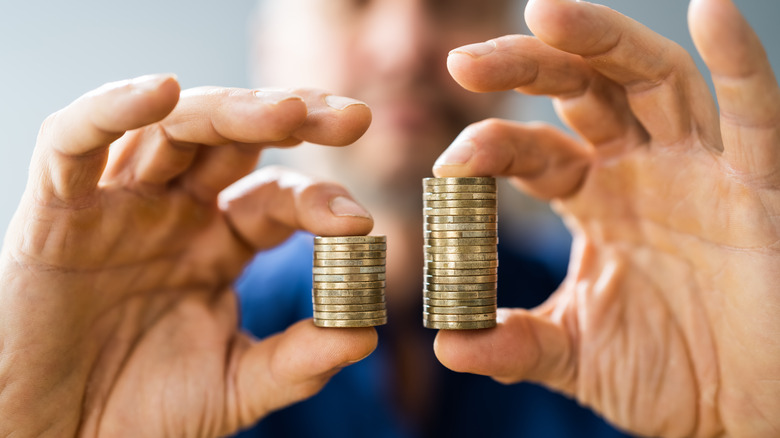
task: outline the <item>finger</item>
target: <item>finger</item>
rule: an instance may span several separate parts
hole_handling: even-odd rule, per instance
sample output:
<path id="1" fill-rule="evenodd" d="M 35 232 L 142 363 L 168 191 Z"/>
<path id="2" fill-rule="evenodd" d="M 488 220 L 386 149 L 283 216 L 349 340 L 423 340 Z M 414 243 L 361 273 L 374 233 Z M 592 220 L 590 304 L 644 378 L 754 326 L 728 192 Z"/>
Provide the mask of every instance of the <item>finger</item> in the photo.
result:
<path id="1" fill-rule="evenodd" d="M 304 123 L 306 116 L 306 106 L 301 97 L 288 92 L 215 88 L 202 88 L 183 92 L 181 100 L 175 111 L 160 125 L 137 133 L 126 139 L 127 145 L 109 167 L 114 173 L 131 172 L 129 179 L 142 184 L 161 185 L 182 174 L 199 161 L 198 154 L 213 155 L 223 155 L 216 165 L 221 169 L 229 168 L 235 170 L 234 181 L 248 172 L 253 168 L 259 148 L 244 147 L 244 141 L 249 144 L 283 139 Z M 229 151 L 206 152 L 201 148 L 202 144 L 221 146 Z M 225 172 L 205 172 L 204 178 L 214 177 L 221 180 L 214 185 L 224 187 L 220 177 Z M 221 127 L 227 117 L 234 123 L 228 128 Z M 217 117 L 217 125 L 213 124 Z"/>
<path id="2" fill-rule="evenodd" d="M 575 349 L 564 327 L 552 321 L 546 316 L 522 309 L 498 309 L 498 326 L 492 329 L 470 331 L 442 330 L 437 334 L 434 344 L 434 351 L 439 361 L 448 368 L 457 372 L 465 372 L 490 376 L 501 382 L 512 383 L 523 381 L 532 381 L 542 383 L 561 392 L 573 394 L 577 369 Z"/>
<path id="3" fill-rule="evenodd" d="M 30 182 L 40 199 L 57 199 L 68 202 L 87 197 L 93 193 L 103 172 L 106 161 L 108 146 L 127 131 L 144 126 L 162 119 L 175 107 L 178 98 L 179 86 L 174 75 L 149 75 L 130 80 L 107 84 L 81 97 L 65 108 L 51 115 L 42 125 L 37 142 Z"/>
<path id="4" fill-rule="evenodd" d="M 303 125 L 291 135 L 295 140 L 318 144 L 336 146 L 344 146 L 353 143 L 364 134 L 371 122 L 371 111 L 365 103 L 351 98 L 329 94 L 320 90 L 299 89 L 294 91 L 303 97 L 308 109 L 308 115 Z"/>
<path id="5" fill-rule="evenodd" d="M 521 124 L 495 119 L 489 119 L 469 126 L 463 131 L 434 164 L 433 174 L 440 177 L 483 176 L 511 176 L 528 193 L 544 199 L 569 196 L 579 187 L 586 174 L 592 159 L 592 151 L 558 130 L 543 124 Z"/>
<path id="6" fill-rule="evenodd" d="M 553 47 L 582 57 L 592 68 L 625 88 L 632 111 L 653 139 L 662 144 L 678 144 L 695 131 L 703 144 L 714 149 L 721 149 L 719 134 L 713 127 L 717 126 L 717 112 L 706 84 L 688 53 L 677 44 L 653 32 L 639 23 L 601 5 L 567 0 L 531 0 L 526 10 L 526 20 L 529 27 L 539 39 Z"/>
<path id="7" fill-rule="evenodd" d="M 780 89 L 760 40 L 736 7 L 730 0 L 695 0 L 690 3 L 689 20 L 692 38 L 711 73 L 720 108 L 721 130 L 725 145 L 725 157 L 738 172 L 748 174 L 772 186 L 776 185 L 780 176 L 777 171 L 780 152 L 777 147 L 780 143 Z"/>
<path id="8" fill-rule="evenodd" d="M 275 144 L 289 142 L 291 137 L 295 140 L 328 145 L 347 145 L 358 139 L 367 129 L 371 119 L 370 111 L 364 103 L 350 98 L 330 95 L 320 90 L 300 89 L 291 91 L 230 89 L 209 87 L 184 91 L 178 108 L 164 122 L 165 131 L 173 141 L 193 144 L 220 145 L 237 142 L 255 144 Z M 276 106 L 292 103 L 292 107 L 284 110 Z"/>
<path id="9" fill-rule="evenodd" d="M 627 101 L 623 87 L 605 78 L 590 67 L 581 57 L 552 48 L 533 37 L 522 35 L 510 35 L 485 42 L 454 49 L 448 57 L 448 67 L 454 79 L 467 89 L 480 92 L 488 92 L 514 89 L 525 94 L 553 96 L 557 112 L 565 123 L 595 146 L 607 145 L 619 139 L 622 144 L 634 144 L 646 140 L 646 133 L 633 115 Z"/>
<path id="10" fill-rule="evenodd" d="M 282 141 L 306 121 L 306 106 L 301 97 L 290 92 L 231 89 L 211 87 L 185 91 L 175 110 L 160 124 L 131 133 L 120 141 L 112 150 L 105 178 L 121 179 L 123 183 L 144 188 L 148 186 L 165 186 L 172 180 L 189 172 L 180 182 L 193 196 L 205 200 L 212 200 L 220 190 L 251 171 L 256 164 L 260 149 L 255 143 Z"/>
<path id="11" fill-rule="evenodd" d="M 449 54 L 447 60 L 448 70 L 456 81 L 466 89 L 478 92 L 491 92 L 508 90 L 518 88 L 528 94 L 541 94 L 564 95 L 584 92 L 594 74 L 593 70 L 579 57 L 551 48 L 532 36 L 520 35 L 510 35 L 480 43 L 472 44 L 454 49 Z"/>
<path id="12" fill-rule="evenodd" d="M 266 167 L 244 178 L 221 193 L 219 199 L 221 208 L 236 235 L 256 251 L 277 245 L 287 239 L 292 232 L 301 229 L 309 231 L 316 235 L 334 236 L 343 235 L 365 235 L 373 228 L 373 220 L 368 212 L 353 199 L 346 189 L 334 183 L 319 182 L 302 174 L 278 167 Z"/>
<path id="13" fill-rule="evenodd" d="M 199 148 L 198 152 L 189 168 L 178 179 L 178 184 L 194 197 L 201 200 L 209 202 L 213 201 L 223 189 L 251 172 L 257 165 L 262 147 L 256 145 L 235 144 L 223 146 L 207 146 Z"/>
<path id="14" fill-rule="evenodd" d="M 236 385 L 242 396 L 238 401 L 238 409 L 241 414 L 240 423 L 244 426 L 250 425 L 269 413 L 282 407 L 307 398 L 317 393 L 333 375 L 343 368 L 368 356 L 377 346 L 377 334 L 373 328 L 360 328 L 340 329 L 315 327 L 310 319 L 294 324 L 284 332 L 269 338 L 252 346 L 240 360 L 237 371 L 237 380 Z"/>
<path id="15" fill-rule="evenodd" d="M 182 186 L 200 199 L 213 199 L 220 191 L 252 170 L 263 145 L 293 145 L 303 141 L 331 145 L 344 145 L 352 143 L 364 133 L 371 120 L 370 110 L 364 103 L 350 98 L 335 96 L 316 90 L 300 90 L 288 91 L 203 88 L 185 92 L 178 107 L 161 125 L 165 135 L 162 143 L 148 159 L 143 173 L 145 181 L 165 182 L 176 177 Z M 168 163 L 180 163 L 177 168 Z"/>

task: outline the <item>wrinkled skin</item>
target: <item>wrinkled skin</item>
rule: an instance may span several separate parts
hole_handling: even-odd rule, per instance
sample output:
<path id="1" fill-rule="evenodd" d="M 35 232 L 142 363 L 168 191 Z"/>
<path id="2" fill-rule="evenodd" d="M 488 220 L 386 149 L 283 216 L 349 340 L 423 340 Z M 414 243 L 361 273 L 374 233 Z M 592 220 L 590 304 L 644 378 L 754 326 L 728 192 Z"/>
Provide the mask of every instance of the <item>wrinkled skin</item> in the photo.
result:
<path id="1" fill-rule="evenodd" d="M 466 333 L 441 331 L 434 346 L 439 359 L 452 369 L 490 375 L 504 382 L 535 380 L 579 399 L 620 427 L 640 434 L 671 436 L 774 436 L 780 431 L 780 334 L 777 239 L 780 93 L 759 43 L 728 0 L 693 0 L 690 22 L 695 43 L 714 76 L 720 115 L 689 58 L 678 47 L 606 8 L 560 0 L 537 0 L 531 2 L 525 16 L 536 37 L 506 37 L 484 46 L 457 49 L 448 59 L 449 70 L 462 85 L 477 92 L 510 89 L 553 96 L 560 115 L 582 138 L 576 140 L 549 127 L 490 120 L 470 126 L 437 162 L 436 175 L 507 175 L 528 192 L 553 200 L 575 236 L 570 273 L 558 292 L 545 304 L 533 310 L 504 309 L 497 329 Z M 48 119 L 41 130 L 27 190 L 7 234 L 0 260 L 0 436 L 217 436 L 246 426 L 272 410 L 313 394 L 340 368 L 369 354 L 377 340 L 373 330 L 319 330 L 307 320 L 259 343 L 238 332 L 235 297 L 229 285 L 254 252 L 272 246 L 300 227 L 319 234 L 359 234 L 371 231 L 372 219 L 342 188 L 277 169 L 264 170 L 224 189 L 251 171 L 262 146 L 306 141 L 338 145 L 351 142 L 365 130 L 370 116 L 365 106 L 308 90 L 260 93 L 260 104 L 249 90 L 201 89 L 182 94 L 172 77 L 158 76 L 102 87 Z"/>
<path id="2" fill-rule="evenodd" d="M 551 199 L 574 235 L 570 269 L 560 289 L 538 309 L 502 309 L 499 328 L 478 332 L 439 332 L 435 347 L 439 359 L 452 369 L 489 375 L 503 382 L 536 381 L 576 398 L 625 431 L 654 436 L 735 436 L 764 437 L 780 435 L 780 246 L 780 91 L 759 41 L 730 0 L 693 0 L 688 14 L 694 42 L 713 75 L 720 112 L 689 56 L 678 46 L 606 7 L 562 0 L 530 1 L 525 17 L 535 37 L 513 36 L 455 50 L 448 60 L 451 73 L 463 86 L 475 91 L 511 90 L 552 96 L 559 115 L 581 137 L 577 140 L 550 127 L 491 120 L 470 126 L 439 159 L 433 171 L 439 176 L 506 175 L 532 194 Z"/>
<path id="3" fill-rule="evenodd" d="M 372 219 L 342 187 L 277 168 L 263 169 L 229 186 L 252 171 L 262 148 L 268 144 L 291 145 L 304 140 L 334 145 L 347 145 L 363 133 L 371 119 L 365 104 L 312 90 L 254 92 L 250 90 L 207 88 L 181 92 L 174 77 L 161 75 L 106 85 L 51 116 L 42 127 L 33 160 L 28 187 L 7 234 L 0 266 L 0 436 L 109 436 L 188 437 L 224 435 L 251 424 L 270 411 L 314 394 L 341 368 L 368 355 L 377 343 L 374 329 L 319 329 L 309 319 L 259 343 L 238 330 L 237 298 L 230 285 L 256 251 L 278 244 L 298 228 L 321 234 L 365 234 L 372 228 Z"/>

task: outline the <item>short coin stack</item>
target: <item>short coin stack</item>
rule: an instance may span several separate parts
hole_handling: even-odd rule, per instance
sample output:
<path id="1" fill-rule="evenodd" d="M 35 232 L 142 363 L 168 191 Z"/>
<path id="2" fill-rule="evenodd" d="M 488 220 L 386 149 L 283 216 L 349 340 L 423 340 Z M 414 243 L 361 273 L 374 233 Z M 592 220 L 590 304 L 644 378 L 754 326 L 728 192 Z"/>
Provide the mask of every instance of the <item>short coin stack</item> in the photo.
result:
<path id="1" fill-rule="evenodd" d="M 462 177 L 458 178 L 427 178 L 423 179 L 425 257 L 423 311 L 423 326 L 434 329 L 477 329 L 494 327 L 496 323 L 498 257 L 497 252 L 497 201 L 496 180 L 491 177 Z"/>
<path id="2" fill-rule="evenodd" d="M 321 327 L 361 327 L 382 325 L 387 323 L 385 297 L 386 236 L 345 236 L 343 237 L 315 237 L 313 259 L 313 287 L 312 291 L 314 324 Z"/>

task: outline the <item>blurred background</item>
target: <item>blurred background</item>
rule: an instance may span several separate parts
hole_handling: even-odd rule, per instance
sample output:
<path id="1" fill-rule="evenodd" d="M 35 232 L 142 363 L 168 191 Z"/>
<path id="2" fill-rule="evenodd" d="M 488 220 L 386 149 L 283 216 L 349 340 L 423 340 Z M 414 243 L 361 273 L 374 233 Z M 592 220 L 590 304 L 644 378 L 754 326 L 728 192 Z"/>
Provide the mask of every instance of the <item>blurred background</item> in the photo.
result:
<path id="1" fill-rule="evenodd" d="M 131 2 L 111 0 L 74 0 L 63 2 L 36 0 L 0 0 L 0 178 L 0 230 L 5 230 L 25 185 L 29 161 L 40 124 L 47 115 L 66 105 L 80 95 L 106 82 L 157 72 L 172 72 L 177 74 L 184 88 L 206 85 L 250 87 L 246 53 L 249 49 L 248 30 L 256 0 L 233 0 L 226 2 L 199 0 L 136 0 Z M 600 2 L 638 19 L 656 31 L 693 50 L 686 23 L 687 2 L 682 0 L 626 1 L 611 0 Z M 780 13 L 780 0 L 737 0 L 739 5 L 766 45 L 775 70 L 780 72 L 780 31 L 776 26 Z M 557 123 L 549 101 L 543 98 L 525 98 L 515 117 L 520 120 L 544 120 Z"/>

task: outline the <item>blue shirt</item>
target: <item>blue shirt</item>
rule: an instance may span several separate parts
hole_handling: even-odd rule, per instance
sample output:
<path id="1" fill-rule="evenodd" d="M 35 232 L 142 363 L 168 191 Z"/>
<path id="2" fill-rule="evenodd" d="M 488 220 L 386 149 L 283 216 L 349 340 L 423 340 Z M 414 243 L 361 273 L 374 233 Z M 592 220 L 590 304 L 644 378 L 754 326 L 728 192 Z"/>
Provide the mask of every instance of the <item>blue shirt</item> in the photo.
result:
<path id="1" fill-rule="evenodd" d="M 453 372 L 437 364 L 432 384 L 436 391 L 435 402 L 427 414 L 425 424 L 413 425 L 393 404 L 393 387 L 390 352 L 382 338 L 392 335 L 378 326 L 379 346 L 368 358 L 341 371 L 314 397 L 269 415 L 254 427 L 238 435 L 242 437 L 328 437 L 357 438 L 367 437 L 408 438 L 445 436 L 449 438 L 466 437 L 626 437 L 589 411 L 581 407 L 574 401 L 534 384 L 502 385 L 487 377 Z M 285 243 L 256 257 L 236 284 L 241 303 L 242 327 L 260 338 L 283 330 L 291 324 L 312 315 L 311 293 L 313 240 L 311 235 L 298 233 Z M 541 262 L 525 254 L 509 251 L 499 244 L 499 307 L 533 307 L 544 301 L 560 282 Z M 436 331 L 423 328 L 420 320 L 420 336 L 430 336 L 431 346 Z M 523 292 L 500 294 L 502 290 Z"/>

